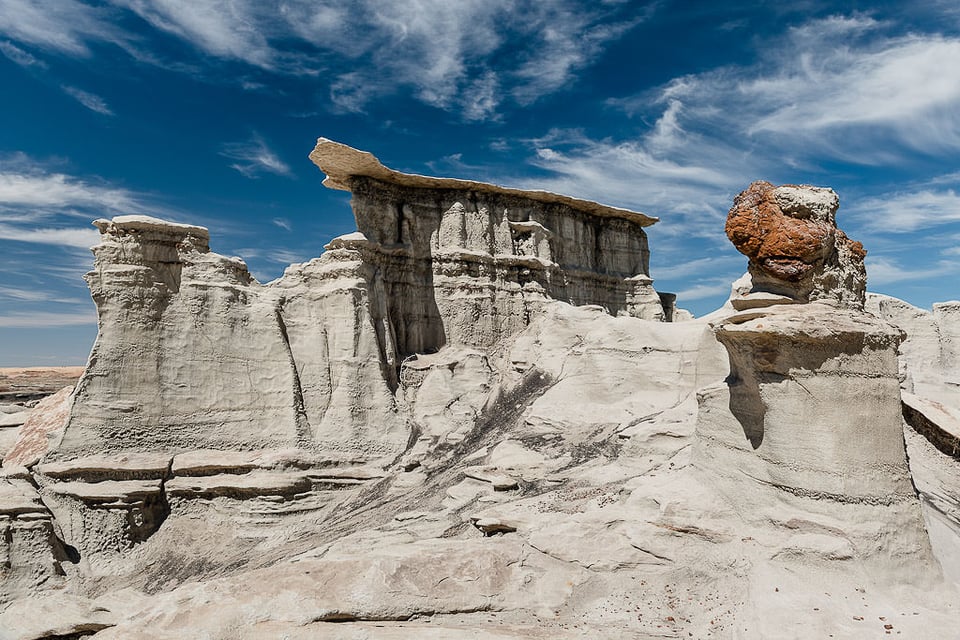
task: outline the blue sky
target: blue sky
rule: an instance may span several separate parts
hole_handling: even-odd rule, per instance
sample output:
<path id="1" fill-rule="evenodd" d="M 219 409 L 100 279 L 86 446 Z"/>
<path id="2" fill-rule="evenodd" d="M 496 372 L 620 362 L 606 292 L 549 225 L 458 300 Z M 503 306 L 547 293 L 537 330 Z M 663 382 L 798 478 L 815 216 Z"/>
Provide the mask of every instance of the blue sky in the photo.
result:
<path id="1" fill-rule="evenodd" d="M 91 266 L 95 218 L 136 212 L 210 227 L 213 251 L 243 257 L 261 282 L 278 277 L 287 263 L 315 258 L 331 237 L 354 230 L 347 194 L 322 188 L 322 174 L 306 159 L 317 137 L 324 136 L 372 152 L 395 169 L 545 189 L 643 211 L 662 220 L 649 230 L 652 274 L 659 290 L 678 292 L 681 305 L 701 315 L 720 305 L 747 263 L 724 238 L 723 222 L 734 195 L 755 179 L 832 186 L 842 198 L 838 224 L 867 247 L 869 288 L 922 305 L 960 297 L 960 9 L 958 2 L 755 2 L 512 0 L 283 0 L 109 0 L 0 0 L 0 366 L 83 363 L 96 335 L 96 312 L 81 277 Z"/>

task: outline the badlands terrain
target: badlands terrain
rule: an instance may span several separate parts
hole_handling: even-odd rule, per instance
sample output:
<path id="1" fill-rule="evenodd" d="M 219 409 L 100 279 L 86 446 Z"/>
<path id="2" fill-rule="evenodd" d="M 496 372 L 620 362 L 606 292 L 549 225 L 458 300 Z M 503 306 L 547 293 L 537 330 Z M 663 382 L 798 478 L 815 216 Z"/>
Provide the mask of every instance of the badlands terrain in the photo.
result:
<path id="1" fill-rule="evenodd" d="M 648 215 L 559 195 L 393 172 L 369 154 L 321 138 L 311 156 L 331 188 L 350 190 L 358 231 L 331 240 L 323 254 L 261 285 L 240 259 L 211 252 L 208 229 L 135 215 L 95 221 L 101 236 L 87 280 L 99 313 L 99 334 L 78 383 L 67 374 L 41 399 L 7 396 L 0 400 L 0 528 L 0 639 L 553 638 L 943 638 L 957 637 L 960 525 L 960 301 L 940 303 L 928 311 L 868 291 L 863 246 L 837 229 L 838 196 L 828 188 L 754 182 L 733 201 L 726 228 L 747 269 L 722 309 L 694 320 L 649 275 Z"/>

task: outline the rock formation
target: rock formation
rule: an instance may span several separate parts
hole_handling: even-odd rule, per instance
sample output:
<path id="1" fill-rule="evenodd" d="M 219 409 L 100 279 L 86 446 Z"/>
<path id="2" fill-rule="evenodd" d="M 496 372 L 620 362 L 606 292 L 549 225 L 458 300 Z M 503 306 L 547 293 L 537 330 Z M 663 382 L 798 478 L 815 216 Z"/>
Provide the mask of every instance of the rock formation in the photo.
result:
<path id="1" fill-rule="evenodd" d="M 785 185 L 778 187 L 758 180 L 737 196 L 727 218 L 726 229 L 727 236 L 738 250 L 749 258 L 749 272 L 752 277 L 754 294 L 771 294 L 795 301 L 832 300 L 844 306 L 863 309 L 866 282 L 864 259 L 866 254 L 861 243 L 851 240 L 837 228 L 835 218 L 839 203 L 838 197 L 831 189 L 807 186 Z M 746 308 L 750 301 L 735 302 L 735 306 Z M 754 295 L 762 300 L 768 296 Z"/>
<path id="2" fill-rule="evenodd" d="M 960 350 L 957 346 L 960 342 L 960 300 L 933 304 L 932 311 L 923 310 L 892 297 L 872 293 L 867 296 L 867 310 L 890 323 L 900 327 L 907 335 L 900 348 L 900 364 L 904 390 L 960 409 Z"/>
<path id="3" fill-rule="evenodd" d="M 332 240 L 321 258 L 289 267 L 282 278 L 266 286 L 255 282 L 242 261 L 210 252 L 208 230 L 134 215 L 96 222 L 103 239 L 95 249 L 96 269 L 87 276 L 100 316 L 100 332 L 87 370 L 79 385 L 70 424 L 53 457 L 59 460 L 106 451 L 126 452 L 295 448 L 314 451 L 339 450 L 388 459 L 402 451 L 410 434 L 394 403 L 401 363 L 410 356 L 434 352 L 448 344 L 485 349 L 524 328 L 547 301 L 557 299 L 577 304 L 599 304 L 614 314 L 664 320 L 664 306 L 647 273 L 649 256 L 644 228 L 657 220 L 646 215 L 543 192 L 526 192 L 466 181 L 411 176 L 386 169 L 370 155 L 321 138 L 311 157 L 328 175 L 328 186 L 351 189 L 358 231 Z"/>
<path id="4" fill-rule="evenodd" d="M 359 231 L 333 240 L 324 254 L 264 286 L 256 282 L 241 261 L 210 252 L 206 230 L 137 216 L 97 222 L 103 234 L 88 281 L 100 312 L 100 332 L 64 430 L 43 419 L 14 448 L 32 455 L 0 474 L 0 526 L 4 527 L 0 639 L 34 640 L 60 638 L 485 638 L 680 637 L 715 638 L 928 636 L 953 633 L 957 591 L 941 574 L 960 576 L 960 536 L 946 520 L 925 524 L 912 479 L 946 512 L 960 492 L 960 465 L 908 429 L 909 463 L 904 453 L 897 355 L 903 332 L 859 308 L 863 255 L 838 249 L 841 231 L 825 231 L 823 252 L 757 257 L 753 284 L 742 282 L 734 304 L 705 321 L 663 322 L 675 309 L 673 296 L 656 294 L 647 275 L 646 216 L 560 196 L 391 172 L 369 155 L 321 139 L 312 157 L 328 175 L 327 185 L 352 190 Z M 784 211 L 835 210 L 821 190 L 796 188 L 774 199 Z M 761 265 L 800 278 L 766 286 Z"/>

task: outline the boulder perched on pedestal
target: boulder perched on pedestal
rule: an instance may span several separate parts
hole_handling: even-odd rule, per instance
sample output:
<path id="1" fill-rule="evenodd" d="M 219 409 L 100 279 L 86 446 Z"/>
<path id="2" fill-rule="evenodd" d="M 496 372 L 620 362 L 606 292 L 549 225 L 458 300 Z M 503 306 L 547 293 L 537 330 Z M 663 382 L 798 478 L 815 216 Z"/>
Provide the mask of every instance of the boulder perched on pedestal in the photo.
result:
<path id="1" fill-rule="evenodd" d="M 842 537 L 850 555 L 881 573 L 895 569 L 905 579 L 937 574 L 904 450 L 897 350 L 905 335 L 899 329 L 863 311 L 865 276 L 863 247 L 835 227 L 838 198 L 830 188 L 775 186 L 757 181 L 736 198 L 725 228 L 736 247 L 750 258 L 751 290 L 731 300 L 737 312 L 714 324 L 714 334 L 729 354 L 730 375 L 721 383 L 700 390 L 694 462 L 748 520 L 796 532 L 790 522 L 805 522 L 801 529 L 820 535 L 837 516 L 849 523 Z M 809 547 L 811 558 L 824 555 Z"/>
<path id="2" fill-rule="evenodd" d="M 753 280 L 753 289 L 746 297 L 766 298 L 769 303 L 779 302 L 776 296 L 782 296 L 785 301 L 807 302 L 817 300 L 831 300 L 841 305 L 863 309 L 866 284 L 864 261 L 866 253 L 861 243 L 851 240 L 837 228 L 835 218 L 840 201 L 833 189 L 804 185 L 785 185 L 777 187 L 765 181 L 756 181 L 736 197 L 726 223 L 727 236 L 738 250 L 749 258 L 749 271 Z"/>

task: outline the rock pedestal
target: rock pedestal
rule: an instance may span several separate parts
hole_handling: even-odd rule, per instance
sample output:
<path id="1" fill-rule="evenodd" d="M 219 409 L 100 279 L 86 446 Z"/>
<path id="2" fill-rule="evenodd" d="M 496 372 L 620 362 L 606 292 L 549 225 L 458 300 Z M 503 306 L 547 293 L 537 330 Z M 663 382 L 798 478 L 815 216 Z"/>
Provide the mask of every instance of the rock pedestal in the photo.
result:
<path id="1" fill-rule="evenodd" d="M 862 247 L 835 228 L 836 194 L 827 189 L 755 183 L 737 197 L 728 217 L 727 232 L 736 247 L 750 258 L 751 290 L 731 299 L 738 312 L 714 324 L 714 334 L 729 354 L 730 374 L 724 382 L 700 390 L 694 463 L 748 522 L 774 528 L 774 535 L 817 534 L 791 546 L 800 556 L 824 560 L 856 557 L 881 572 L 895 569 L 910 580 L 940 573 L 931 553 L 904 448 L 901 411 L 898 348 L 905 335 L 897 328 L 863 311 L 865 277 Z M 842 518 L 848 523 L 843 531 L 832 526 Z"/>
<path id="2" fill-rule="evenodd" d="M 715 328 L 716 337 L 729 352 L 731 374 L 723 384 L 702 391 L 698 430 L 702 466 L 741 482 L 743 474 L 766 486 L 801 497 L 844 503 L 889 504 L 914 500 L 902 442 L 897 351 L 902 332 L 864 313 L 816 304 L 769 307 L 764 313 L 736 314 Z"/>

